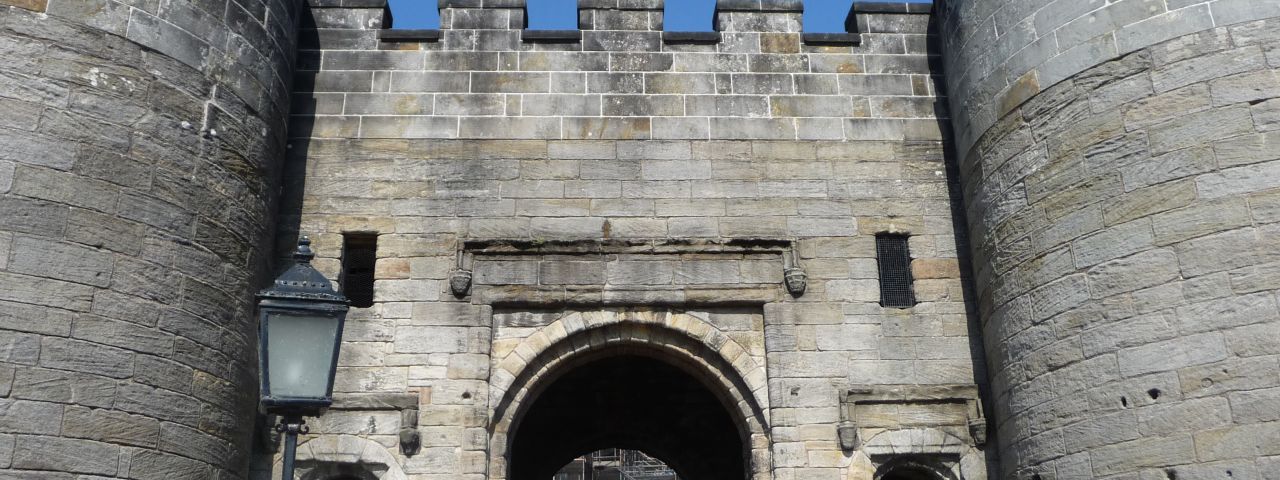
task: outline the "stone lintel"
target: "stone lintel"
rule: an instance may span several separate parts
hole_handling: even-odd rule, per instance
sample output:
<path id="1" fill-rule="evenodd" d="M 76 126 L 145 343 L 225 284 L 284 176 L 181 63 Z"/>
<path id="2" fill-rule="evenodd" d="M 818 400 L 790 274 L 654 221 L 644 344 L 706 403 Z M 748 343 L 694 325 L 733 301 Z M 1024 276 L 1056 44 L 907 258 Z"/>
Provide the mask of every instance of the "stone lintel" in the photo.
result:
<path id="1" fill-rule="evenodd" d="M 468 240 L 463 242 L 463 250 L 474 255 L 536 255 L 559 254 L 569 255 L 578 254 L 670 254 L 693 253 L 781 253 L 794 247 L 794 243 L 787 239 L 765 238 L 737 238 L 724 240 L 712 239 L 601 240 L 597 239 L 532 241 L 528 240 L 498 239 Z"/>
<path id="2" fill-rule="evenodd" d="M 419 400 L 419 395 L 414 393 L 401 394 L 397 393 L 349 393 L 347 394 L 335 394 L 333 403 L 330 408 L 334 410 L 363 411 L 410 410 L 418 408 Z"/>

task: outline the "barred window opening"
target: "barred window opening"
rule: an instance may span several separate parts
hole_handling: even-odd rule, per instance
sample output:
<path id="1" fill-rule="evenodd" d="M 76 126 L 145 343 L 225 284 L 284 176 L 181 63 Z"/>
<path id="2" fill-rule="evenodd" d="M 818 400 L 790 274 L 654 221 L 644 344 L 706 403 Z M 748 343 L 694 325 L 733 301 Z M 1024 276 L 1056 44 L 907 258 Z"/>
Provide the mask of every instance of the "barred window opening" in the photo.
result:
<path id="1" fill-rule="evenodd" d="M 377 238 L 377 233 L 345 233 L 342 260 L 342 269 L 340 280 L 344 294 L 348 297 L 353 307 L 362 308 L 371 307 L 373 303 Z"/>
<path id="2" fill-rule="evenodd" d="M 881 294 L 881 305 L 890 308 L 906 308 L 913 307 L 916 302 L 913 292 L 913 280 L 910 267 L 911 259 L 908 244 L 908 235 L 881 234 L 876 236 L 877 257 Z"/>

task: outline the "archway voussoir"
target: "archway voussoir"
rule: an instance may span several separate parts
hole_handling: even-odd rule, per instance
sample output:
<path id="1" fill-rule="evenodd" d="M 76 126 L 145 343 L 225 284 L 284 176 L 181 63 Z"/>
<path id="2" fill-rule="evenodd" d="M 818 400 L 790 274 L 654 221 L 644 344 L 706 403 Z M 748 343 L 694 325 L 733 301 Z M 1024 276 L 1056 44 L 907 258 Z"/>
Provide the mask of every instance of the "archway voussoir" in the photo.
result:
<path id="1" fill-rule="evenodd" d="M 546 335 L 550 342 L 553 344 L 568 337 L 570 333 L 566 328 L 565 323 L 562 319 L 558 319 L 550 324 L 542 330 Z"/>

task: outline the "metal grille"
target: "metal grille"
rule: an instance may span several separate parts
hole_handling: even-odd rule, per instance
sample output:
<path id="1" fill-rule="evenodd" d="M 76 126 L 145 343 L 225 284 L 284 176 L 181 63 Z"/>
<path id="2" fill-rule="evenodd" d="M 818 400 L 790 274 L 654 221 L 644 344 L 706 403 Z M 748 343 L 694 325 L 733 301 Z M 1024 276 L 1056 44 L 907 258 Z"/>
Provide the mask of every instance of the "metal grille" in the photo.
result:
<path id="1" fill-rule="evenodd" d="M 352 307 L 365 308 L 371 307 L 373 303 L 377 237 L 376 233 L 346 233 L 344 237 L 344 242 L 342 262 L 342 273 L 340 279 L 343 292 L 351 302 Z"/>
<path id="2" fill-rule="evenodd" d="M 916 305 L 912 287 L 913 283 L 910 267 L 911 260 L 908 245 L 908 237 L 904 235 L 893 235 L 884 234 L 876 236 L 876 241 L 882 306 L 892 308 L 908 308 Z"/>

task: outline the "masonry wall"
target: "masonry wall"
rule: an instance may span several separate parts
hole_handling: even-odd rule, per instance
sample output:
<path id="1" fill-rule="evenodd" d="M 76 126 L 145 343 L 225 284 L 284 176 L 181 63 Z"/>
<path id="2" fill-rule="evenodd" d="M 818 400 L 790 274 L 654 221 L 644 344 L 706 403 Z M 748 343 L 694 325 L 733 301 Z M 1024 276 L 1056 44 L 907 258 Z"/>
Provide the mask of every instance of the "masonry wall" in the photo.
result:
<path id="1" fill-rule="evenodd" d="M 945 8 L 946 54 L 974 255 L 974 264 L 994 393 L 1003 478 L 1186 478 L 1267 475 L 1279 469 L 1280 424 L 1276 418 L 1280 316 L 1276 304 L 1276 229 L 1273 205 L 1277 189 L 1275 134 L 1280 80 L 1277 76 L 1280 4 L 1264 1 L 1062 2 L 951 1 Z"/>
<path id="2" fill-rule="evenodd" d="M 7 0 L 0 3 L 0 255 L 0 477 L 31 479 L 109 478 L 240 478 L 246 474 L 256 389 L 255 322 L 251 314 L 252 292 L 262 285 L 272 222 L 299 4 L 291 1 L 239 0 L 233 2 L 66 0 Z"/>
<path id="3" fill-rule="evenodd" d="M 617 325 L 651 324 L 654 338 L 690 339 L 715 355 L 693 365 L 732 364 L 728 377 L 755 386 L 728 392 L 761 416 L 751 440 L 753 478 L 869 478 L 886 457 L 870 458 L 863 446 L 843 451 L 838 444 L 842 392 L 852 386 L 974 386 L 984 379 L 980 350 L 973 341 L 958 252 L 968 250 L 955 233 L 945 142 L 947 114 L 938 89 L 936 58 L 930 47 L 932 16 L 899 5 L 895 13 L 861 14 L 862 45 L 813 46 L 801 43 L 799 2 L 722 2 L 719 40 L 695 44 L 663 43 L 659 2 L 584 2 L 582 40 L 547 43 L 522 41 L 523 10 L 517 2 L 444 2 L 440 40 L 388 39 L 379 3 L 364 8 L 313 2 L 314 30 L 304 31 L 287 169 L 286 211 L 298 212 L 281 232 L 283 246 L 300 231 L 312 234 L 319 269 L 339 279 L 344 233 L 377 233 L 375 305 L 352 311 L 337 380 L 339 401 L 379 395 L 416 395 L 410 421 L 389 410 L 334 408 L 303 446 L 303 464 L 320 471 L 375 451 L 388 470 L 380 478 L 505 478 L 505 427 L 499 415 L 521 394 L 523 369 L 555 360 L 565 339 L 585 338 L 581 350 L 647 339 L 649 334 L 616 333 Z M 895 403 L 863 422 L 862 444 L 946 457 L 965 478 L 985 478 L 987 457 L 960 414 L 934 415 L 928 405 L 899 409 Z M 918 305 L 905 310 L 880 307 L 874 235 L 888 232 L 909 234 Z M 781 284 L 792 249 L 809 278 L 807 292 L 793 298 Z M 406 426 L 423 433 L 422 451 L 403 455 L 396 434 Z M 455 298 L 448 279 L 459 267 L 475 271 L 471 290 Z M 258 464 L 264 479 L 273 459 L 265 455 Z"/>

